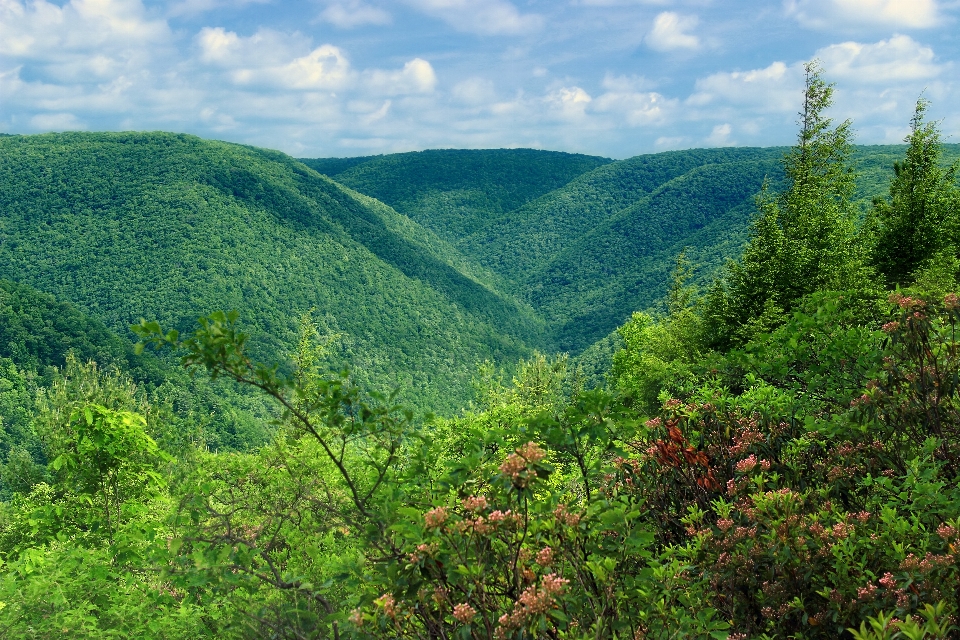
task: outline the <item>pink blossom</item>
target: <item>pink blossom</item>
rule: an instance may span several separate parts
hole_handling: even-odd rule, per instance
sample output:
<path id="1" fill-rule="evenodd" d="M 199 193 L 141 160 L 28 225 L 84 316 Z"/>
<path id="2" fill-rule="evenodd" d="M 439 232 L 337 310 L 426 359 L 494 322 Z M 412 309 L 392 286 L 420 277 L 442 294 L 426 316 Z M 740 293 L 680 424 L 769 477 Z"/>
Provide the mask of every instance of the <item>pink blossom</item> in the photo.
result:
<path id="1" fill-rule="evenodd" d="M 469 624 L 475 617 L 477 612 L 472 606 L 467 603 L 462 603 L 454 606 L 453 613 L 454 618 L 462 624 Z"/>
<path id="2" fill-rule="evenodd" d="M 549 566 L 553 561 L 553 552 L 552 548 L 548 546 L 539 551 L 536 557 L 536 563 L 543 567 Z"/>
<path id="3" fill-rule="evenodd" d="M 751 471 L 755 468 L 757 464 L 756 455 L 752 454 L 747 458 L 739 461 L 736 465 L 736 471 L 743 473 L 747 473 Z"/>
<path id="4" fill-rule="evenodd" d="M 441 527 L 448 519 L 448 510 L 444 507 L 438 507 L 433 509 L 425 514 L 425 525 L 430 529 Z"/>
<path id="5" fill-rule="evenodd" d="M 476 512 L 484 510 L 489 507 L 486 497 L 482 496 L 475 497 L 471 496 L 466 498 L 462 502 L 463 508 L 468 511 Z"/>

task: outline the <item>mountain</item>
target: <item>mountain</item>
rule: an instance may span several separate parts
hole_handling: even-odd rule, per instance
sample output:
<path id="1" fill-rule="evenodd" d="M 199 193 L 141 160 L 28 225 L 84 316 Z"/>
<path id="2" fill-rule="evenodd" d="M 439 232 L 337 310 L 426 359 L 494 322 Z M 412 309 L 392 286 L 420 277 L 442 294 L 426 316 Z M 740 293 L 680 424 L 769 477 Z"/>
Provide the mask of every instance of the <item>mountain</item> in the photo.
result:
<path id="1" fill-rule="evenodd" d="M 421 408 L 453 413 L 468 403 L 476 364 L 486 359 L 507 367 L 536 350 L 581 352 L 625 321 L 634 310 L 652 307 L 663 297 L 676 253 L 686 247 L 697 268 L 697 283 L 707 284 L 725 260 L 740 253 L 754 210 L 753 199 L 766 179 L 776 188 L 782 179 L 782 148 L 732 148 L 666 152 L 619 160 L 527 149 L 476 151 L 441 150 L 358 158 L 296 160 L 278 152 L 168 133 L 71 133 L 0 137 L 0 277 L 52 294 L 120 337 L 130 336 L 128 326 L 143 317 L 188 330 L 199 316 L 216 309 L 238 309 L 264 360 L 284 360 L 296 341 L 299 317 L 308 312 L 323 333 L 333 336 L 330 365 L 351 364 L 362 383 L 405 389 L 404 400 Z M 868 207 L 871 197 L 883 194 L 903 146 L 858 147 L 858 195 Z M 960 158 L 960 145 L 946 145 L 947 158 Z"/>
<path id="2" fill-rule="evenodd" d="M 128 326 L 143 317 L 188 330 L 198 316 L 216 309 L 237 309 L 267 359 L 282 359 L 295 341 L 299 316 L 310 311 L 323 330 L 341 336 L 333 360 L 352 363 L 360 379 L 381 386 L 404 386 L 407 399 L 417 406 L 452 412 L 469 400 L 469 383 L 478 361 L 512 362 L 545 343 L 543 323 L 529 309 L 487 285 L 441 239 L 388 207 L 349 190 L 281 153 L 176 134 L 156 133 L 70 133 L 0 138 L 0 276 L 57 296 L 121 335 L 130 335 Z"/>
<path id="3" fill-rule="evenodd" d="M 578 176 L 611 162 L 608 158 L 530 149 L 455 150 L 450 149 L 405 153 L 354 159 L 302 159 L 305 164 L 347 186 L 382 201 L 454 244 L 464 236 L 487 224 L 490 219 L 514 210 L 532 200 L 563 186 Z"/>
<path id="4" fill-rule="evenodd" d="M 550 172 L 536 162 L 571 162 L 578 157 L 553 156 L 531 151 L 437 151 L 349 159 L 303 160 L 358 190 L 375 197 L 431 226 L 465 257 L 495 274 L 491 282 L 531 305 L 546 320 L 555 347 L 577 353 L 618 326 L 636 309 L 648 308 L 663 297 L 675 255 L 686 246 L 698 268 L 696 282 L 706 286 L 725 260 L 740 254 L 754 211 L 754 198 L 766 179 L 774 190 L 781 187 L 783 148 L 698 149 L 642 155 L 619 161 L 601 162 L 555 189 L 536 196 L 538 189 L 520 190 L 524 171 Z M 904 145 L 857 147 L 853 159 L 858 172 L 858 196 L 866 209 L 873 197 L 885 195 L 894 162 L 903 156 Z M 467 172 L 468 161 L 509 158 L 511 153 L 527 162 L 491 179 L 481 171 Z M 524 193 L 529 198 L 510 211 L 517 198 L 489 198 L 506 192 Z M 459 211 L 452 204 L 460 190 L 473 194 Z M 945 145 L 946 160 L 960 158 L 960 145 Z M 456 211 L 469 212 L 457 218 Z"/>

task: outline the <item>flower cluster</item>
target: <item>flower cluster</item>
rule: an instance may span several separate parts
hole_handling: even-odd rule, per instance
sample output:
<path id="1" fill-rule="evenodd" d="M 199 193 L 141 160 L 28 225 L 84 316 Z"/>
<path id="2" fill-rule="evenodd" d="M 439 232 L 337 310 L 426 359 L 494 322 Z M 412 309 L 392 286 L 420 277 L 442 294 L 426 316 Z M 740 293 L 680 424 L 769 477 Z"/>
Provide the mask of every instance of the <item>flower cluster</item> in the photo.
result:
<path id="1" fill-rule="evenodd" d="M 482 496 L 471 496 L 462 500 L 462 505 L 465 510 L 469 512 L 477 512 L 486 510 L 489 506 L 486 497 Z"/>
<path id="2" fill-rule="evenodd" d="M 447 520 L 449 516 L 447 508 L 443 507 L 437 507 L 426 513 L 424 517 L 426 527 L 429 529 L 441 528 Z"/>
<path id="3" fill-rule="evenodd" d="M 477 611 L 472 606 L 467 603 L 462 603 L 454 606 L 453 613 L 453 617 L 462 624 L 469 624 L 475 618 Z"/>
<path id="4" fill-rule="evenodd" d="M 496 638 L 506 638 L 508 632 L 524 626 L 536 615 L 545 613 L 556 606 L 556 598 L 562 594 L 569 583 L 568 579 L 558 577 L 556 574 L 548 574 L 542 578 L 539 585 L 531 585 L 521 593 L 511 612 L 501 616 L 498 621 L 499 625 L 496 631 Z"/>
<path id="5" fill-rule="evenodd" d="M 512 484 L 518 488 L 526 488 L 536 476 L 529 467 L 536 464 L 546 457 L 546 452 L 533 442 L 528 442 L 509 455 L 500 466 L 500 472 L 511 480 Z"/>

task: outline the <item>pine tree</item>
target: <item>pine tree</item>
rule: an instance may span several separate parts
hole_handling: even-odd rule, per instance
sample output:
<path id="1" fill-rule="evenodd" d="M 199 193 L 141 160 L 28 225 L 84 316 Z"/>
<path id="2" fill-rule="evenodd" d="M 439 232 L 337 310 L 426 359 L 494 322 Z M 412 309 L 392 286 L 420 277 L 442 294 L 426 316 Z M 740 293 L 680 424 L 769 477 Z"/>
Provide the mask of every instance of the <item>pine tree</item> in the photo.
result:
<path id="1" fill-rule="evenodd" d="M 758 332 L 774 328 L 800 297 L 819 290 L 849 288 L 857 285 L 863 276 L 864 251 L 856 240 L 856 211 L 852 201 L 855 176 L 850 164 L 852 130 L 850 120 L 835 126 L 823 113 L 832 105 L 833 85 L 822 80 L 820 65 L 815 61 L 805 65 L 805 100 L 800 116 L 798 142 L 783 160 L 788 189 L 773 195 L 766 184 L 757 199 L 758 214 L 753 223 L 749 242 L 740 261 L 729 264 L 725 287 L 714 287 L 706 314 L 716 348 L 728 348 L 745 342 Z"/>
<path id="2" fill-rule="evenodd" d="M 957 165 L 945 170 L 940 165 L 942 150 L 938 128 L 934 122 L 924 122 L 929 102 L 921 97 L 917 102 L 914 115 L 911 121 L 911 132 L 904 140 L 909 144 L 904 161 L 894 163 L 895 176 L 890 187 L 890 201 L 877 199 L 874 203 L 874 223 L 876 227 L 876 242 L 872 256 L 874 264 L 892 286 L 911 284 L 917 271 L 927 265 L 939 252 L 950 251 L 956 256 L 955 230 L 957 225 L 957 190 L 954 184 Z"/>

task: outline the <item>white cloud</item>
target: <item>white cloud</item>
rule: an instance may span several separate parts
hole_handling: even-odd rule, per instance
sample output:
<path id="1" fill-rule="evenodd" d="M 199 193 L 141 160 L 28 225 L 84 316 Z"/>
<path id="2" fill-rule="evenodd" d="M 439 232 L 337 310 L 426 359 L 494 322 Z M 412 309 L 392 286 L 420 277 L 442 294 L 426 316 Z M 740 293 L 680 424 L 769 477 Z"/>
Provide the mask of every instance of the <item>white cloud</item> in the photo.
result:
<path id="1" fill-rule="evenodd" d="M 668 51 L 680 49 L 696 49 L 701 45 L 698 37 L 686 32 L 696 27 L 699 19 L 695 16 L 682 16 L 674 12 L 663 12 L 656 16 L 653 26 L 645 39 L 648 46 L 658 51 Z"/>
<path id="2" fill-rule="evenodd" d="M 30 119 L 30 125 L 34 130 L 43 131 L 54 131 L 83 130 L 89 128 L 79 121 L 76 116 L 70 113 L 46 113 L 44 114 L 37 114 Z"/>
<path id="3" fill-rule="evenodd" d="M 429 93 L 433 91 L 437 83 L 437 77 L 430 63 L 420 58 L 415 58 L 405 64 L 401 70 L 388 71 L 380 70 L 365 71 L 363 84 L 369 89 L 380 95 L 396 95 L 422 93 Z"/>
<path id="4" fill-rule="evenodd" d="M 92 55 L 122 59 L 149 56 L 150 48 L 171 40 L 171 32 L 164 21 L 149 19 L 140 0 L 73 0 L 62 6 L 39 0 L 28 5 L 14 0 L 1 0 L 0 5 L 0 22 L 4 27 L 4 34 L 0 41 L 0 55 L 35 61 L 54 61 L 72 53 L 84 52 Z"/>
<path id="5" fill-rule="evenodd" d="M 710 135 L 706 139 L 707 144 L 714 147 L 731 146 L 735 143 L 729 138 L 732 131 L 732 126 L 728 123 L 724 123 L 719 125 L 714 126 Z"/>
<path id="6" fill-rule="evenodd" d="M 321 20 L 343 29 L 348 29 L 366 25 L 385 25 L 391 23 L 391 16 L 387 11 L 364 3 L 359 0 L 348 0 L 344 2 L 335 2 L 327 7 L 320 15 Z"/>
<path id="7" fill-rule="evenodd" d="M 523 14 L 511 3 L 504 0 L 407 0 L 408 4 L 429 15 L 442 19 L 457 30 L 484 35 L 516 35 L 538 30 L 543 25 L 543 18 L 536 14 Z"/>
<path id="8" fill-rule="evenodd" d="M 923 46 L 907 36 L 899 35 L 870 45 L 853 42 L 846 42 L 829 46 L 819 50 L 814 56 L 823 62 L 825 72 L 830 78 L 847 83 L 884 83 L 914 80 L 922 80 L 934 78 L 940 74 L 942 67 L 936 64 L 933 49 Z"/>
<path id="9" fill-rule="evenodd" d="M 811 28 L 828 30 L 843 29 L 858 29 L 867 26 L 883 26 L 897 29 L 934 27 L 938 22 L 939 14 L 936 0 L 785 0 L 786 11 L 803 25 Z"/>
<path id="10" fill-rule="evenodd" d="M 668 99 L 660 93 L 642 90 L 649 84 L 643 78 L 607 75 L 601 84 L 607 91 L 596 98 L 594 108 L 596 112 L 614 115 L 634 127 L 663 122 L 677 106 L 677 101 Z"/>
<path id="11" fill-rule="evenodd" d="M 591 96 L 581 88 L 577 86 L 564 87 L 552 92 L 546 96 L 545 101 L 556 111 L 566 117 L 574 117 L 583 116 L 587 107 L 593 100 Z"/>
<path id="12" fill-rule="evenodd" d="M 349 82 L 352 74 L 349 63 L 340 49 L 328 44 L 315 48 L 304 55 L 297 55 L 297 49 L 301 51 L 309 46 L 305 38 L 268 30 L 262 30 L 249 37 L 242 37 L 218 27 L 202 29 L 195 38 L 200 50 L 200 59 L 223 70 L 227 78 L 236 85 L 253 86 L 266 86 L 302 90 L 337 89 Z"/>
<path id="13" fill-rule="evenodd" d="M 754 70 L 716 73 L 696 81 L 696 91 L 687 99 L 687 104 L 696 107 L 705 107 L 709 105 L 749 105 L 754 111 L 768 112 L 796 111 L 803 87 L 802 67 L 799 63 L 789 67 L 785 63 L 777 61 L 765 68 Z"/>
<path id="14" fill-rule="evenodd" d="M 305 37 L 262 29 L 248 38 L 219 28 L 203 28 L 196 38 L 200 51 L 200 59 L 222 70 L 225 77 L 234 85 L 253 88 L 264 87 L 311 91 L 353 88 L 368 93 L 385 96 L 425 93 L 433 91 L 437 83 L 437 78 L 431 63 L 419 57 L 409 61 L 400 69 L 390 70 L 370 69 L 359 72 L 353 70 L 344 52 L 338 47 L 328 44 L 321 45 L 302 55 L 297 55 L 311 45 Z"/>

